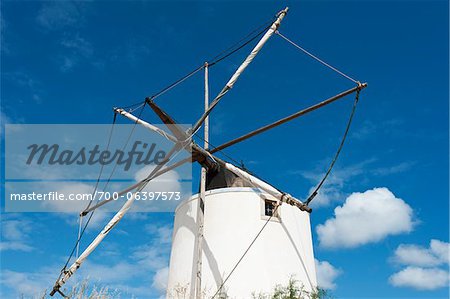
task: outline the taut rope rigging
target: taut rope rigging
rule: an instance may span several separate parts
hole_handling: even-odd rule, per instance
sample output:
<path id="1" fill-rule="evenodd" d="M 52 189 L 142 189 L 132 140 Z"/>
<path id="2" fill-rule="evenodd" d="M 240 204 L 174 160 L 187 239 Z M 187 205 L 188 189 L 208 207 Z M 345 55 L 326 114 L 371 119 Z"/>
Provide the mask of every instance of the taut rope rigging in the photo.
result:
<path id="1" fill-rule="evenodd" d="M 223 287 L 230 277 L 234 272 L 254 244 L 268 224 L 275 214 L 278 208 L 281 204 L 281 202 L 278 202 L 278 203 L 275 207 L 272 213 L 258 232 L 244 252 L 234 266 L 230 272 L 225 278 L 217 290 L 211 298 L 212 299 L 213 299 L 218 295 L 219 295 Z"/>
<path id="2" fill-rule="evenodd" d="M 307 199 L 305 203 L 307 206 L 313 200 L 324 183 L 328 177 L 336 162 L 342 149 L 346 139 L 353 119 L 359 99 L 359 95 L 360 91 L 359 89 L 356 93 L 355 99 L 352 108 L 350 116 L 347 123 L 345 131 L 342 138 L 339 146 L 332 161 L 329 166 L 328 170 L 327 171 L 319 183 L 311 194 Z"/>
<path id="3" fill-rule="evenodd" d="M 230 47 L 221 52 L 210 60 L 212 61 L 208 63 L 208 67 L 213 66 L 237 52 L 249 44 L 257 38 L 267 30 L 273 22 L 273 17 L 271 20 L 258 27 L 252 31 L 243 38 Z M 205 64 L 203 64 L 198 67 L 172 83 L 162 89 L 153 95 L 146 99 L 153 100 L 169 91 L 189 78 L 205 68 Z"/>
<path id="4" fill-rule="evenodd" d="M 356 84 L 359 84 L 359 81 L 356 80 L 334 67 L 324 61 L 311 53 L 283 35 L 277 30 L 275 33 L 281 37 L 292 45 L 306 54 L 332 70 L 351 81 Z"/>
<path id="5" fill-rule="evenodd" d="M 117 193 L 121 195 L 131 191 L 139 192 L 153 179 L 185 163 L 192 162 L 198 162 L 205 168 L 221 166 L 277 199 L 277 203 L 273 212 L 250 243 L 248 247 L 223 281 L 212 298 L 216 297 L 220 293 L 224 286 L 268 224 L 280 205 L 284 202 L 297 207 L 303 211 L 312 212 L 308 205 L 314 198 L 328 177 L 339 156 L 348 134 L 358 102 L 360 91 L 367 86 L 366 82 L 362 84 L 309 52 L 280 33 L 278 29 L 288 9 L 278 12 L 275 18 L 257 28 L 236 43 L 213 58 L 211 62 L 203 64 L 141 102 L 125 107 L 130 109 L 129 113 L 122 109 L 114 109 L 114 118 L 109 137 L 107 147 L 109 149 L 117 114 L 121 114 L 133 121 L 134 125 L 125 143 L 123 150 L 126 148 L 137 124 L 141 124 L 148 129 L 161 135 L 174 143 L 173 147 L 166 155 L 163 162 L 157 165 L 146 178 Z M 222 98 L 234 85 L 240 76 L 249 65 L 267 41 L 274 34 L 278 35 L 301 51 L 352 82 L 357 84 L 357 86 L 279 120 L 216 147 L 212 146 L 209 142 L 197 135 L 205 120 Z M 326 173 L 313 192 L 304 203 L 253 175 L 248 171 L 239 168 L 214 156 L 215 152 L 221 152 L 231 160 L 236 161 L 222 151 L 223 149 L 266 131 L 331 103 L 354 92 L 356 95 L 352 110 L 342 139 L 335 155 Z M 154 100 L 190 78 L 206 67 L 212 66 L 227 58 L 246 46 L 256 39 L 263 35 L 257 44 L 206 109 L 192 129 L 185 132 L 174 119 L 155 104 Z M 78 252 L 80 241 L 93 215 L 95 209 L 109 202 L 111 197 L 92 206 L 92 200 L 80 214 L 78 236 L 76 243 L 51 292 L 52 296 L 57 292 L 64 296 L 60 289 L 81 265 L 109 232 L 122 218 L 129 209 L 135 198 L 136 193 L 127 201 L 108 223 L 100 233 L 90 244 L 79 257 Z M 160 129 L 153 125 L 141 119 L 141 114 L 147 104 L 153 109 L 170 131 Z M 168 165 L 181 151 L 189 147 L 193 154 L 187 158 L 172 164 Z M 194 135 L 202 139 L 212 148 L 208 150 L 205 143 L 205 149 L 200 147 L 191 140 Z M 106 189 L 115 171 L 117 164 L 115 164 L 103 188 Z M 103 164 L 93 192 L 95 194 L 103 172 Z M 76 262 L 66 269 L 76 249 Z M 92 212 L 83 228 L 82 223 L 83 217 Z M 137 117 L 130 113 L 141 108 Z"/>
<path id="6" fill-rule="evenodd" d="M 325 174 L 319 183 L 314 190 L 307 199 L 305 203 L 307 205 L 313 200 L 331 172 L 337 160 L 342 149 L 348 134 L 353 118 L 359 99 L 359 95 L 361 90 L 364 86 L 358 81 L 349 76 L 316 56 L 294 42 L 282 34 L 277 30 L 275 33 L 289 43 L 306 54 L 337 73 L 342 76 L 356 84 L 357 84 L 356 93 L 355 99 L 347 125 L 339 146 Z"/>
<path id="7" fill-rule="evenodd" d="M 78 259 L 79 246 L 81 239 L 85 232 L 94 214 L 95 210 L 94 209 L 89 216 L 83 228 L 82 227 L 82 220 L 86 214 L 80 213 L 79 218 L 79 227 L 77 239 L 74 246 L 71 251 L 68 258 L 67 258 L 66 262 L 61 270 L 57 281 L 59 281 L 64 274 L 70 261 L 76 252 L 76 258 Z M 95 199 L 95 195 L 102 175 L 103 174 L 104 164 L 102 164 L 100 170 L 99 174 L 97 178 L 96 183 L 92 192 L 92 200 L 90 200 L 85 210 L 89 209 Z M 117 118 L 117 114 L 118 113 L 114 112 L 113 119 L 110 130 L 107 143 L 106 150 L 109 150 Z M 112 178 L 114 172 L 117 164 L 116 164 L 113 169 L 104 186 L 102 191 L 105 191 L 107 186 Z M 134 131 L 135 127 L 137 123 L 135 123 L 128 137 L 126 142 L 122 148 L 125 149 Z M 139 117 L 142 113 L 145 105 L 145 101 L 142 105 L 134 108 L 133 111 L 141 107 L 143 108 L 140 110 Z M 58 288 L 57 292 L 64 296 Z M 135 104 L 131 106 L 136 106 Z"/>

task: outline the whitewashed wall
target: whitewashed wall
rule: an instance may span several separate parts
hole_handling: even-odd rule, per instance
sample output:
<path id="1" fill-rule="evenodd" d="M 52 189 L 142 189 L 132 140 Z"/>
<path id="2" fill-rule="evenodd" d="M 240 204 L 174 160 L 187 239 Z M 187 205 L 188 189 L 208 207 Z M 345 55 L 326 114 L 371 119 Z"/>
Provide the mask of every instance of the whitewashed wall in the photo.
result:
<path id="1" fill-rule="evenodd" d="M 280 220 L 273 218 L 226 283 L 224 289 L 230 298 L 252 298 L 252 293 L 271 292 L 276 284 L 286 284 L 292 275 L 303 284 L 307 291 L 317 286 L 312 243 L 309 214 L 284 203 L 279 209 Z M 206 192 L 204 227 L 202 287 L 206 299 L 211 297 L 239 259 L 266 221 L 268 216 L 264 216 L 264 198 L 270 198 L 250 188 L 225 188 Z M 180 204 L 176 211 L 167 294 L 167 298 L 191 298 L 194 293 L 196 264 L 194 259 L 197 233 L 196 216 L 198 195 L 194 195 L 191 199 Z"/>

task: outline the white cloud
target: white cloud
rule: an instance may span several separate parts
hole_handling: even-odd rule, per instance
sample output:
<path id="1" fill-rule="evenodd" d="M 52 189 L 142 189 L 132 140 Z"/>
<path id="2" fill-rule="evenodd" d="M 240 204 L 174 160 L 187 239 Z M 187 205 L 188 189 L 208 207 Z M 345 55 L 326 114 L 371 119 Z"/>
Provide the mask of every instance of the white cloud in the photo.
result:
<path id="1" fill-rule="evenodd" d="M 175 196 L 173 192 L 179 192 L 181 199 L 191 192 L 191 184 L 184 184 L 180 183 L 180 174 L 175 170 L 171 170 L 157 177 L 149 182 L 142 191 L 147 192 L 149 199 L 152 194 L 158 197 L 157 192 L 165 192 L 166 196 L 172 196 L 172 200 L 140 200 L 139 203 L 132 207 L 132 211 L 161 211 L 159 212 L 173 211 L 179 203 L 179 200 L 174 200 Z M 135 180 L 138 181 L 145 180 L 155 167 L 154 165 L 147 165 L 135 173 Z M 171 195 L 166 192 L 172 192 Z"/>
<path id="2" fill-rule="evenodd" d="M 402 126 L 404 123 L 403 119 L 396 118 L 392 119 L 374 122 L 370 120 L 365 120 L 360 128 L 353 132 L 351 138 L 359 140 L 364 140 L 368 138 L 372 138 L 375 133 L 381 133 L 385 136 L 389 135 L 390 136 L 394 136 L 397 134 L 403 133 Z"/>
<path id="3" fill-rule="evenodd" d="M 412 168 L 415 164 L 415 162 L 409 161 L 407 162 L 402 162 L 396 165 L 394 165 L 386 167 L 381 167 L 373 169 L 371 172 L 375 175 L 383 176 L 388 175 L 399 173 L 407 171 Z"/>
<path id="4" fill-rule="evenodd" d="M 130 298 L 136 296 L 144 298 L 154 298 L 165 292 L 165 284 L 167 280 L 168 268 L 167 269 L 170 244 L 161 244 L 158 242 L 149 241 L 148 244 L 128 248 L 129 255 L 122 255 L 118 262 L 111 262 L 111 256 L 104 257 L 100 253 L 101 263 L 91 257 L 85 262 L 74 276 L 69 281 L 66 286 L 70 290 L 72 286 L 80 286 L 79 283 L 85 279 L 89 280 L 89 287 L 106 287 L 110 290 L 115 290 L 123 296 L 121 297 Z M 26 298 L 30 297 L 42 298 L 38 295 L 43 293 L 45 289 L 49 290 L 52 286 L 59 273 L 61 264 L 52 267 L 48 266 L 34 269 L 28 271 L 20 272 L 7 269 L 2 269 L 2 275 L 0 279 L 0 287 L 5 298 L 19 297 L 22 293 Z M 113 246 L 113 250 L 118 249 Z"/>
<path id="5" fill-rule="evenodd" d="M 390 284 L 399 287 L 409 287 L 420 290 L 432 290 L 448 286 L 449 277 L 448 267 L 449 263 L 450 243 L 432 239 L 428 248 L 412 244 L 400 244 L 395 251 L 393 259 L 395 262 L 406 265 L 407 267 L 398 272 L 393 274 L 389 279 Z M 441 265 L 445 265 L 445 270 L 437 267 Z"/>
<path id="6" fill-rule="evenodd" d="M 142 42 L 142 40 L 133 39 L 129 39 L 118 47 L 113 50 L 109 58 L 113 62 L 121 62 L 121 63 L 125 62 L 130 65 L 134 66 L 138 65 L 141 60 L 147 57 L 151 54 L 151 47 L 145 43 Z"/>
<path id="7" fill-rule="evenodd" d="M 82 11 L 81 10 L 81 6 L 79 3 L 71 1 L 52 1 L 50 2 L 44 2 L 38 14 L 36 19 L 39 25 L 45 28 L 50 30 L 59 29 L 69 26 L 73 26 L 80 25 L 84 20 Z"/>
<path id="8" fill-rule="evenodd" d="M 2 74 L 2 76 L 12 84 L 18 86 L 27 91 L 29 95 L 26 100 L 27 102 L 31 99 L 38 104 L 42 104 L 42 96 L 45 92 L 43 90 L 41 82 L 35 79 L 32 75 L 27 72 L 21 71 L 16 71 L 12 72 Z"/>
<path id="9" fill-rule="evenodd" d="M 167 283 L 168 279 L 169 269 L 168 267 L 165 267 L 160 269 L 154 274 L 152 286 L 156 289 L 158 290 L 162 293 L 165 293 L 167 288 Z"/>
<path id="10" fill-rule="evenodd" d="M 432 239 L 429 248 L 426 248 L 419 246 L 411 244 L 400 244 L 395 251 L 394 256 L 394 261 L 405 265 L 418 266 L 431 267 L 449 263 L 449 250 L 450 244 L 448 243 Z"/>
<path id="11" fill-rule="evenodd" d="M 60 70 L 63 72 L 67 72 L 71 70 L 76 65 L 77 61 L 78 60 L 74 57 L 69 57 L 65 56 L 62 58 L 62 62 L 60 66 Z"/>
<path id="12" fill-rule="evenodd" d="M 328 206 L 334 202 L 342 202 L 346 195 L 343 190 L 346 183 L 351 179 L 368 172 L 364 169 L 376 160 L 374 159 L 369 159 L 359 163 L 341 168 L 335 168 L 323 185 L 314 199 L 311 203 L 312 208 L 318 208 Z M 299 174 L 310 181 L 315 184 L 309 190 L 309 195 L 313 192 L 317 184 L 322 178 L 324 174 L 317 170 L 309 171 L 294 172 Z M 326 161 L 323 168 L 330 162 Z"/>
<path id="13" fill-rule="evenodd" d="M 310 205 L 315 208 L 325 207 L 337 202 L 342 202 L 349 194 L 347 189 L 351 186 L 351 182 L 357 179 L 359 183 L 363 182 L 368 182 L 368 178 L 372 176 L 385 176 L 405 172 L 415 165 L 415 162 L 411 161 L 400 162 L 399 164 L 376 167 L 375 162 L 377 162 L 377 158 L 371 158 L 361 162 L 343 167 L 335 167 Z M 314 184 L 308 191 L 308 195 L 313 192 L 317 184 L 323 177 L 322 170 L 328 166 L 329 160 L 319 163 L 321 166 L 313 171 L 293 171 L 292 173 L 300 175 Z"/>
<path id="14" fill-rule="evenodd" d="M 158 247 L 156 243 L 155 245 L 152 241 L 151 244 L 142 245 L 134 248 L 131 258 L 139 265 L 143 267 L 143 269 L 148 269 L 146 271 L 159 269 L 167 265 L 167 261 L 163 257 L 169 252 L 169 248 L 165 246 Z"/>
<path id="15" fill-rule="evenodd" d="M 87 262 L 82 266 L 84 267 L 83 272 L 80 271 L 79 275 L 83 275 L 91 277 L 93 279 L 100 281 L 106 285 L 112 285 L 117 282 L 121 282 L 123 281 L 140 275 L 136 265 L 133 264 L 126 261 L 122 261 L 118 263 L 113 265 L 102 264 L 91 262 Z M 127 277 L 126 279 L 122 276 L 126 273 Z"/>
<path id="16" fill-rule="evenodd" d="M 174 191 L 181 190 L 181 185 L 179 182 L 180 176 L 175 170 L 171 170 L 152 180 L 146 185 L 143 191 Z M 140 181 L 147 178 L 150 173 L 152 172 L 155 167 L 154 165 L 150 165 L 142 168 L 136 172 L 135 177 L 135 181 Z"/>
<path id="17" fill-rule="evenodd" d="M 90 42 L 85 39 L 78 34 L 77 34 L 72 37 L 67 37 L 63 39 L 61 43 L 65 48 L 73 50 L 76 53 L 81 55 L 85 57 L 89 57 L 92 56 L 93 52 L 93 48 Z"/>
<path id="18" fill-rule="evenodd" d="M 65 285 L 63 289 L 67 295 L 76 289 L 80 290 L 85 288 L 84 298 L 101 298 L 94 295 L 101 289 L 109 291 L 108 294 L 120 293 L 125 298 L 133 298 L 133 296 L 143 296 L 148 295 L 151 290 L 150 283 L 151 282 L 147 281 L 148 286 L 143 288 L 134 288 L 125 284 L 127 279 L 140 277 L 144 270 L 136 268 L 134 265 L 125 262 L 114 265 L 107 265 L 87 262 L 80 271 L 70 278 L 69 282 Z M 0 286 L 3 298 L 44 298 L 43 293 L 48 294 L 58 276 L 61 265 L 53 265 L 39 268 L 35 270 L 31 269 L 23 272 L 2 269 L 2 276 L 0 279 Z M 107 298 L 117 298 L 117 296 L 111 296 Z"/>
<path id="19" fill-rule="evenodd" d="M 15 291 L 18 296 L 20 295 L 33 297 L 40 298 L 44 295 L 46 288 L 49 289 L 49 284 L 44 282 L 44 277 L 50 279 L 55 279 L 57 274 L 57 272 L 53 272 L 52 274 L 40 272 L 41 276 L 38 273 L 32 274 L 25 272 L 18 272 L 5 269 L 2 269 L 2 275 L 0 281 L 3 287 L 7 287 Z"/>
<path id="20" fill-rule="evenodd" d="M 94 49 L 91 43 L 86 39 L 80 36 L 79 33 L 73 35 L 65 34 L 65 37 L 62 39 L 61 44 L 64 48 L 64 54 L 60 56 L 59 61 L 60 65 L 60 69 L 62 72 L 66 72 L 70 71 L 77 65 L 82 62 L 86 62 L 95 64 L 96 62 L 94 58 Z"/>
<path id="21" fill-rule="evenodd" d="M 0 277 L 0 290 L 1 288 L 3 298 L 42 298 L 45 291 L 50 289 L 53 285 L 52 284 L 56 279 L 60 271 L 61 265 L 53 265 L 40 268 L 38 271 L 33 271 L 33 268 L 28 269 L 28 271 L 21 272 L 8 269 L 2 268 L 2 274 Z"/>
<path id="22" fill-rule="evenodd" d="M 450 264 L 450 243 L 446 242 L 443 242 L 439 240 L 432 239 L 430 243 L 430 249 L 433 254 L 437 257 L 438 257 L 441 262 L 444 263 Z"/>
<path id="23" fill-rule="evenodd" d="M 28 252 L 33 250 L 33 247 L 22 242 L 14 241 L 1 241 L 0 244 L 0 252 L 3 251 L 11 250 L 12 251 L 21 251 Z"/>
<path id="24" fill-rule="evenodd" d="M 423 268 L 410 266 L 394 274 L 389 278 L 389 282 L 394 286 L 399 287 L 409 287 L 420 290 L 432 290 L 448 286 L 449 276 L 448 272 L 444 270 L 436 268 Z"/>
<path id="25" fill-rule="evenodd" d="M 342 274 L 341 270 L 336 268 L 328 262 L 326 261 L 320 261 L 316 259 L 315 260 L 316 272 L 318 284 L 319 287 L 324 289 L 333 290 L 337 287 L 335 281 L 338 276 Z"/>
<path id="26" fill-rule="evenodd" d="M 161 245 L 168 244 L 170 244 L 172 239 L 172 225 L 160 226 L 158 226 L 154 224 L 146 224 L 145 229 L 149 234 L 153 235 L 153 242 L 156 242 Z"/>
<path id="27" fill-rule="evenodd" d="M 74 196 L 91 195 L 93 191 L 93 186 L 89 184 L 77 182 L 44 182 L 40 184 L 42 186 L 40 190 L 51 192 L 51 191 L 56 192 L 59 194 L 63 194 L 65 198 L 69 198 Z M 47 211 L 61 212 L 74 213 L 78 213 L 85 209 L 89 201 L 87 197 L 85 200 L 58 200 L 52 201 L 48 200 L 43 202 L 43 207 L 48 209 Z"/>
<path id="28" fill-rule="evenodd" d="M 396 235 L 411 232 L 414 225 L 412 208 L 401 199 L 395 197 L 393 193 L 386 188 L 376 188 L 362 193 L 354 193 L 348 197 L 343 205 L 335 208 L 334 213 L 334 218 L 329 219 L 323 224 L 318 225 L 316 228 L 318 235 L 320 246 L 327 248 L 351 248 L 379 241 L 390 235 Z"/>
<path id="29" fill-rule="evenodd" d="M 2 219 L 1 224 L 1 232 L 0 251 L 12 250 L 17 251 L 21 251 L 28 252 L 34 249 L 29 243 L 29 234 L 31 230 L 31 223 L 24 219 Z"/>

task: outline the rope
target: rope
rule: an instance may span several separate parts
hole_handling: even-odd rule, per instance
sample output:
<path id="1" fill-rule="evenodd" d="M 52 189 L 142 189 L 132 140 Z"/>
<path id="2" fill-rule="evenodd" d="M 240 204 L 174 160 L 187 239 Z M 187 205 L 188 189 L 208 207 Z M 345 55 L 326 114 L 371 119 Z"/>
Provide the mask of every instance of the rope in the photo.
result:
<path id="1" fill-rule="evenodd" d="M 227 51 L 231 49 L 232 49 L 238 45 L 243 41 L 249 37 L 257 30 L 264 26 L 264 28 L 258 32 L 258 33 L 242 44 L 235 49 L 224 55 L 220 57 L 218 57 L 222 54 L 217 55 L 212 59 L 215 60 L 207 65 L 212 66 L 216 64 L 230 56 L 246 46 L 247 45 L 260 36 L 271 27 L 272 21 L 272 19 L 267 27 L 267 23 L 261 26 L 254 30 L 245 37 L 239 41 L 234 45 L 226 50 Z M 224 53 L 225 51 L 221 52 Z"/>
<path id="2" fill-rule="evenodd" d="M 359 84 L 359 82 L 351 77 L 347 75 L 341 71 L 334 67 L 324 61 L 311 53 L 297 44 L 292 41 L 283 35 L 278 31 L 275 32 L 275 33 L 294 46 L 322 64 L 341 75 L 354 83 Z"/>
<path id="3" fill-rule="evenodd" d="M 346 139 L 353 119 L 359 99 L 359 95 L 360 91 L 358 88 L 355 98 L 350 116 L 343 136 L 339 146 L 333 159 L 327 171 L 322 179 L 315 189 L 308 198 L 305 203 L 307 205 L 313 200 L 318 193 L 319 190 L 322 186 L 328 177 L 337 160 L 342 149 Z"/>
<path id="4" fill-rule="evenodd" d="M 126 106 L 125 106 L 121 108 L 125 110 L 129 108 L 130 108 L 132 109 L 137 106 L 140 106 L 142 103 L 142 101 L 139 101 L 139 102 Z M 139 107 L 135 108 L 136 109 Z"/>
<path id="5" fill-rule="evenodd" d="M 134 109 L 133 111 L 137 109 L 141 108 L 141 109 L 138 115 L 137 119 L 134 124 L 129 134 L 125 143 L 122 148 L 122 151 L 124 151 L 126 147 L 127 147 L 132 135 L 133 135 L 135 129 L 137 125 L 137 122 L 140 118 L 143 112 L 146 102 L 144 101 L 141 105 Z M 118 164 L 116 162 L 103 188 L 103 191 L 105 191 L 111 180 L 113 175 L 114 174 Z M 88 206 L 87 210 L 89 208 Z"/>
<path id="6" fill-rule="evenodd" d="M 83 229 L 81 229 L 82 225 L 82 220 L 83 218 L 80 214 L 79 219 L 79 227 L 77 239 L 75 244 L 65 264 L 61 270 L 60 275 L 57 281 L 60 279 L 67 267 L 76 249 L 76 255 L 78 259 L 79 246 L 81 238 L 83 235 L 93 215 L 93 212 L 88 219 Z M 88 204 L 86 208 L 87 209 L 90 207 L 94 199 L 103 171 L 104 167 L 103 163 L 102 165 L 92 193 L 92 199 Z M 110 146 L 115 125 L 117 117 L 117 113 L 114 113 L 113 121 L 110 130 L 106 149 L 108 150 Z"/>
<path id="7" fill-rule="evenodd" d="M 86 223 L 81 230 L 82 222 L 82 218 L 85 217 L 80 215 L 79 221 L 80 222 L 77 240 L 65 264 L 62 269 L 59 277 L 57 281 L 61 278 L 76 250 L 76 256 L 78 257 L 79 246 L 81 239 L 85 232 L 94 214 L 95 210 L 90 214 Z M 99 175 L 97 179 L 96 184 L 92 193 L 92 200 L 88 204 L 85 210 L 89 209 L 95 199 L 95 195 L 98 188 L 99 182 L 103 172 L 104 166 L 102 164 Z M 117 114 L 114 112 L 114 117 L 112 125 L 108 139 L 107 149 L 109 149 L 112 138 L 114 125 L 115 126 Z M 117 166 L 117 163 L 116 163 L 103 188 L 103 191 L 105 191 L 114 173 Z M 126 142 L 122 149 L 123 150 L 127 146 L 137 124 L 136 121 L 134 125 L 130 132 Z M 134 109 L 142 107 L 138 118 L 140 118 L 145 106 L 145 102 L 140 106 Z"/>
<path id="8" fill-rule="evenodd" d="M 239 161 L 234 158 L 228 154 L 222 149 L 218 149 L 217 152 L 219 152 L 232 161 L 237 165 L 240 165 L 243 170 L 262 181 L 270 185 L 281 193 L 283 193 L 283 191 L 274 186 L 273 186 L 268 182 L 262 178 L 253 171 L 244 166 L 243 160 Z M 199 135 L 196 132 L 194 135 L 199 138 L 203 141 L 207 143 L 210 148 L 210 149 L 214 150 L 218 147 L 214 145 L 207 141 Z"/>
<path id="9" fill-rule="evenodd" d="M 263 27 L 267 29 L 267 25 L 270 24 L 272 24 L 275 17 L 272 17 L 271 19 L 253 30 L 248 34 L 244 37 L 231 46 L 221 52 L 211 59 L 210 61 L 214 61 L 211 63 L 217 63 L 222 60 L 224 59 L 222 58 L 218 58 L 222 56 L 223 57 L 228 56 L 230 55 L 222 55 L 225 53 L 236 47 L 242 42 L 249 37 L 254 33 L 258 31 Z"/>
<path id="10" fill-rule="evenodd" d="M 167 86 L 149 98 L 149 99 L 153 100 L 160 96 L 169 91 L 189 78 L 205 67 L 205 65 L 201 65 L 184 76 L 172 83 Z"/>
<path id="11" fill-rule="evenodd" d="M 78 219 L 79 225 L 78 231 L 77 240 L 80 240 L 81 236 L 83 217 L 84 216 L 79 215 Z M 75 259 L 78 259 L 79 255 L 79 248 L 80 242 L 78 241 L 76 249 Z"/>
<path id="12" fill-rule="evenodd" d="M 233 162 L 237 164 L 235 165 L 239 165 L 243 166 L 242 159 L 241 162 L 238 161 L 232 157 L 224 151 L 222 150 L 218 150 L 218 152 L 222 153 L 224 156 L 233 161 Z M 194 135 L 203 141 L 207 143 L 210 148 L 214 149 L 218 148 L 212 144 L 208 141 L 207 141 L 202 137 L 196 133 Z"/>
<path id="13" fill-rule="evenodd" d="M 220 292 L 227 281 L 242 261 L 248 252 L 254 244 L 261 234 L 267 225 L 275 214 L 278 208 L 281 204 L 281 201 L 275 208 L 260 230 L 254 238 L 250 244 L 239 259 L 228 275 L 226 277 L 215 293 L 211 298 L 214 299 Z"/>
<path id="14" fill-rule="evenodd" d="M 229 57 L 243 48 L 254 40 L 267 30 L 271 25 L 273 18 L 271 20 L 258 27 L 230 47 L 220 53 L 212 58 L 212 62 L 207 64 L 210 67 Z M 146 99 L 154 100 L 158 97 L 164 94 L 191 77 L 201 70 L 205 68 L 205 64 L 203 64 L 196 68 L 187 74 L 162 89 L 153 95 Z M 266 24 L 270 23 L 270 25 Z M 259 29 L 264 28 L 261 30 Z M 256 34 L 253 36 L 251 35 Z"/>

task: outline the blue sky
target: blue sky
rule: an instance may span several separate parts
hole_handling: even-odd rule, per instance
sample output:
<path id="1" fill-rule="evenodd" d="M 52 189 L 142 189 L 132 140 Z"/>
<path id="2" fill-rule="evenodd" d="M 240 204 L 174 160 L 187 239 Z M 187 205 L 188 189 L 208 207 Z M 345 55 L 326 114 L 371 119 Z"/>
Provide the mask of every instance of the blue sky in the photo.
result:
<path id="1" fill-rule="evenodd" d="M 287 1 L 290 11 L 279 30 L 285 35 L 355 78 L 369 83 L 369 88 L 363 91 L 351 131 L 339 161 L 317 202 L 311 217 L 315 252 L 322 280 L 337 298 L 366 297 L 401 298 L 448 298 L 448 238 L 449 234 L 448 153 L 448 2 L 441 1 Z M 5 123 L 72 124 L 107 124 L 111 122 L 111 107 L 128 105 L 140 101 L 212 57 L 273 16 L 284 5 L 267 1 L 185 1 L 25 2 L 3 1 L 1 5 L 1 102 L 2 132 Z M 211 116 L 211 143 L 216 145 L 351 87 L 352 83 L 307 57 L 275 35 Z M 300 198 L 305 198 L 324 172 L 341 138 L 352 102 L 350 97 L 229 149 L 227 153 L 266 180 Z M 124 220 L 89 259 L 79 274 L 121 289 L 125 297 L 135 294 L 139 298 L 158 298 L 162 292 L 170 248 L 173 213 L 134 214 Z M 31 297 L 39 288 L 51 287 L 76 235 L 76 217 L 40 213 L 2 214 L 1 267 L 1 293 L 3 298 L 13 298 L 22 293 Z M 158 103 L 183 123 L 193 123 L 202 112 L 202 74 L 158 99 Z M 250 49 L 246 48 L 210 70 L 211 94 L 217 93 Z M 88 231 L 86 240 L 94 237 L 107 218 L 103 214 Z M 352 229 L 345 226 L 339 210 L 349 213 Z M 375 217 L 371 226 L 363 221 L 366 215 Z M 194 191 L 198 185 L 194 166 Z M 143 116 L 156 121 L 147 111 Z M 424 280 L 431 289 L 423 290 Z M 365 209 L 355 210 L 359 202 Z M 4 170 L 2 166 L 2 184 L 4 188 Z M 132 273 L 125 278 L 119 273 Z M 337 229 L 332 235 L 327 229 Z"/>

